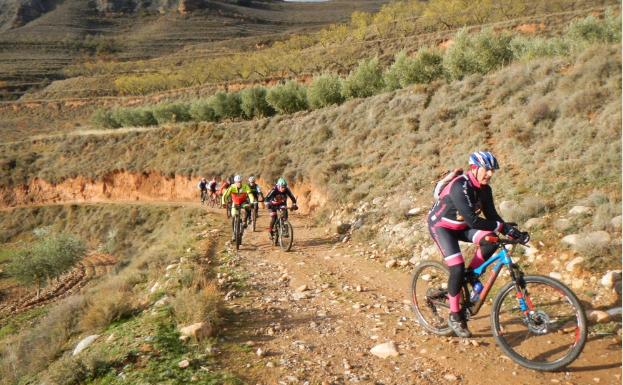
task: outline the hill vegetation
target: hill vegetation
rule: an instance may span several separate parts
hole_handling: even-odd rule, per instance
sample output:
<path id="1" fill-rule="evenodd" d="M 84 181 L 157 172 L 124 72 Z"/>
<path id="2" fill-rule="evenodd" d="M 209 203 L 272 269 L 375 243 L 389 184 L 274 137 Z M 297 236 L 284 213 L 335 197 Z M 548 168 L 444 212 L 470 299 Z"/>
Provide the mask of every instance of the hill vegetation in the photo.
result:
<path id="1" fill-rule="evenodd" d="M 179 52 L 171 62 L 183 61 L 190 57 L 210 57 L 253 49 L 255 45 L 282 38 L 282 34 L 310 29 L 315 30 L 323 26 L 346 19 L 354 11 L 374 11 L 388 0 L 349 1 L 345 0 L 332 1 L 331 5 L 319 3 L 301 4 L 260 0 L 240 2 L 236 0 L 202 1 L 192 0 L 166 1 L 123 1 L 115 0 L 85 1 L 81 0 L 41 1 L 8 0 L 0 5 L 0 99 L 13 100 L 28 92 L 46 87 L 52 81 L 66 78 L 65 68 L 79 63 L 96 61 L 111 62 L 142 61 Z M 91 84 L 89 96 L 101 94 L 107 81 L 86 81 L 76 79 L 82 89 Z M 188 46 L 196 47 L 191 51 L 186 50 Z M 61 96 L 73 96 L 68 92 Z"/>
<path id="2" fill-rule="evenodd" d="M 200 366 L 213 367 L 214 359 L 202 354 L 208 341 L 198 345 L 183 344 L 179 339 L 178 326 L 201 321 L 210 322 L 215 334 L 219 329 L 223 314 L 219 290 L 207 276 L 206 261 L 213 257 L 211 250 L 217 240 L 196 236 L 211 222 L 203 211 L 176 207 L 139 206 L 72 205 L 22 209 L 0 213 L 2 228 L 7 230 L 0 248 L 19 248 L 35 256 L 41 248 L 52 250 L 51 244 L 68 244 L 68 236 L 54 236 L 33 246 L 29 241 L 35 233 L 69 231 L 87 240 L 90 247 L 106 247 L 123 258 L 114 272 L 86 287 L 81 294 L 64 299 L 55 306 L 49 306 L 8 322 L 0 321 L 0 384 L 13 384 L 31 381 L 53 384 L 83 384 L 98 377 L 114 382 L 120 368 L 138 358 L 137 354 L 150 355 L 145 349 L 146 342 L 154 348 L 149 365 L 124 369 L 126 380 L 137 383 L 141 381 L 159 382 L 166 381 L 188 382 L 192 376 L 204 382 L 215 381 L 225 384 L 239 384 L 235 376 L 220 370 L 203 371 Z M 111 333 L 115 339 L 114 350 L 102 344 L 77 358 L 71 355 L 73 348 L 85 335 Z M 167 266 L 173 263 L 180 266 L 174 280 L 156 290 L 150 291 Z M 167 295 L 167 305 L 154 312 L 142 312 Z M 183 370 L 176 365 L 184 358 L 190 359 L 193 363 L 189 370 Z M 16 263 L 19 253 L 4 258 L 3 263 Z"/>
<path id="3" fill-rule="evenodd" d="M 403 88 L 413 84 L 426 84 L 438 79 L 459 80 L 473 73 L 484 74 L 515 61 L 528 60 L 540 57 L 577 55 L 591 45 L 621 42 L 620 17 L 609 11 L 602 22 L 592 16 L 573 22 L 563 36 L 546 39 L 535 37 L 514 36 L 508 32 L 496 33 L 489 29 L 470 35 L 464 29 L 454 36 L 452 45 L 445 53 L 433 48 L 424 47 L 411 58 L 404 50 L 397 54 L 392 65 L 383 70 L 377 57 L 364 60 L 344 79 L 329 75 L 321 75 L 312 79 L 310 97 L 306 87 L 293 81 L 267 89 L 260 87 L 251 88 L 240 92 L 218 93 L 209 99 L 134 108 L 119 108 L 112 110 L 98 109 L 93 116 L 93 123 L 103 128 L 115 128 L 133 126 L 148 126 L 173 122 L 196 121 L 218 121 L 224 119 L 265 117 L 275 113 L 288 114 L 314 107 L 320 108 L 355 98 L 368 97 L 384 91 Z"/>

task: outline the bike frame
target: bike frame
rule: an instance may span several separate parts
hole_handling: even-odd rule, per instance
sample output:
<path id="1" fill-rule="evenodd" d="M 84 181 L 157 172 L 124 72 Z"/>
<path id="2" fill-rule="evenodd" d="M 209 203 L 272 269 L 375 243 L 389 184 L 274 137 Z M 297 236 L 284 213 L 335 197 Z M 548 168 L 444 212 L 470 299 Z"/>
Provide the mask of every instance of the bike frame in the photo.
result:
<path id="1" fill-rule="evenodd" d="M 506 245 L 501 245 L 499 250 L 494 255 L 473 271 L 478 277 L 482 276 L 486 270 L 488 266 L 493 265 L 492 271 L 484 285 L 479 300 L 468 309 L 472 315 L 477 314 L 487 297 L 492 287 L 500 273 L 503 267 L 507 267 L 510 273 L 512 279 L 516 286 L 517 298 L 521 309 L 524 315 L 535 308 L 528 296 L 524 296 L 522 288 L 517 278 L 513 269 L 513 263 L 511 257 L 512 252 L 507 249 Z M 470 303 L 467 283 L 464 283 L 464 301 L 467 305 Z"/>

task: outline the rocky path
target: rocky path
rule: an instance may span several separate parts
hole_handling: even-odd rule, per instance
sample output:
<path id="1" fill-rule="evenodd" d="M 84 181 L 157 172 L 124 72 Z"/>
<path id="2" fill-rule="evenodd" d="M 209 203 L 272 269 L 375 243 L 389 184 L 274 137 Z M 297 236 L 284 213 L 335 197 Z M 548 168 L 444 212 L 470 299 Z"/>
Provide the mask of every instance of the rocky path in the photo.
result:
<path id="1" fill-rule="evenodd" d="M 541 373 L 522 368 L 511 361 L 497 347 L 490 331 L 488 309 L 484 308 L 470 326 L 475 337 L 469 340 L 428 335 L 415 322 L 408 302 L 409 270 L 389 269 L 377 261 L 363 258 L 359 253 L 363 246 L 338 242 L 306 217 L 294 216 L 295 242 L 293 251 L 287 253 L 269 245 L 265 230 L 255 233 L 247 232 L 237 259 L 237 273 L 245 276 L 246 288 L 228 294 L 230 307 L 235 315 L 227 333 L 232 344 L 241 349 L 227 352 L 229 369 L 237 371 L 249 384 L 450 384 L 455 383 L 480 385 L 511 384 L 621 384 L 621 343 L 611 336 L 591 336 L 580 358 L 565 371 L 553 373 Z M 370 349 L 377 345 L 389 342 L 394 344 L 399 355 L 382 359 L 371 354 Z M 260 216 L 259 228 L 266 229 L 268 217 Z"/>

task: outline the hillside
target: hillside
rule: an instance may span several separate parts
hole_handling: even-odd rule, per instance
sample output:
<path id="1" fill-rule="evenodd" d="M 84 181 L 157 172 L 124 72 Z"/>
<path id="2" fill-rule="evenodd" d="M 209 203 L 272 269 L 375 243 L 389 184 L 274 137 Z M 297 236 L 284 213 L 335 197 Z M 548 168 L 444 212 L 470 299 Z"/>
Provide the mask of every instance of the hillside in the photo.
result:
<path id="1" fill-rule="evenodd" d="M 12 100 L 0 103 L 0 385 L 219 384 L 467 384 L 619 384 L 621 380 L 622 126 L 622 58 L 620 5 L 610 1 L 530 0 L 523 2 L 479 2 L 444 0 L 394 2 L 368 15 L 386 2 L 337 0 L 326 3 L 291 4 L 278 1 L 61 1 L 12 0 L 0 3 L 0 75 Z M 409 292 L 412 272 L 426 259 L 441 259 L 425 224 L 435 182 L 450 169 L 467 166 L 468 154 L 476 150 L 492 151 L 501 163 L 491 182 L 499 214 L 532 235 L 529 247 L 517 246 L 512 257 L 524 272 L 558 278 L 577 295 L 589 318 L 588 341 L 580 357 L 562 371 L 540 372 L 521 367 L 499 349 L 490 322 L 492 299 L 511 278 L 502 272 L 482 310 L 470 320 L 471 339 L 432 335 L 417 321 Z M 222 210 L 199 205 L 197 185 L 199 177 L 256 176 L 264 191 L 283 175 L 298 199 L 300 210 L 290 212 L 295 244 L 289 253 L 271 244 L 266 231 L 271 213 L 261 208 L 257 232 L 246 229 L 240 251 L 231 245 L 231 223 Z M 558 337 L 577 341 L 578 332 L 563 326 L 554 333 L 526 333 L 536 345 L 556 354 Z M 544 294 L 543 309 L 566 305 L 554 291 Z M 386 341 L 397 351 L 382 359 L 371 350 Z M 505 316 L 518 313 L 514 295 Z M 504 320 L 522 327 L 521 316 Z M 501 329 L 497 333 L 512 338 L 516 333 Z M 473 255 L 473 245 L 465 245 L 464 255 Z"/>
<path id="2" fill-rule="evenodd" d="M 181 51 L 190 46 L 201 45 L 204 56 L 220 55 L 231 50 L 238 51 L 252 49 L 257 42 L 270 41 L 278 36 L 304 30 L 313 30 L 348 18 L 353 11 L 376 11 L 385 1 L 376 0 L 356 1 L 339 0 L 332 2 L 331 7 L 321 3 L 296 4 L 279 1 L 150 1 L 96 1 L 66 0 L 60 1 L 12 0 L 1 3 L 0 12 L 0 98 L 13 100 L 30 90 L 47 86 L 50 81 L 65 78 L 64 70 L 71 65 L 98 59 L 124 62 L 129 60 L 140 61 Z"/>

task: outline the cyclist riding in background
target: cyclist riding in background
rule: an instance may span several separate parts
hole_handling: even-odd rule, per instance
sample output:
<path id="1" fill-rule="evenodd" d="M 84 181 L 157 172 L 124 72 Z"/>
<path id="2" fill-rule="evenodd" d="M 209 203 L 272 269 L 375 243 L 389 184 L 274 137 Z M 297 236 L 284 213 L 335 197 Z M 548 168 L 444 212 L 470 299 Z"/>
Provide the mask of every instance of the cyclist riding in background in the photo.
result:
<path id="1" fill-rule="evenodd" d="M 248 185 L 255 200 L 256 205 L 255 203 L 254 207 L 256 216 L 257 218 L 259 210 L 257 203 L 263 201 L 263 194 L 260 187 L 256 182 L 256 180 L 254 176 L 250 176 L 248 179 L 249 184 Z"/>
<path id="2" fill-rule="evenodd" d="M 230 183 L 228 179 L 226 178 L 224 178 L 221 182 L 221 184 L 219 190 L 219 194 L 222 196 L 225 192 L 230 186 Z"/>
<path id="3" fill-rule="evenodd" d="M 208 185 L 208 183 L 205 178 L 202 177 L 198 185 L 200 192 L 202 203 L 204 199 L 204 197 L 207 193 Z"/>
<path id="4" fill-rule="evenodd" d="M 244 209 L 243 212 L 244 214 L 242 219 L 244 224 L 245 229 L 247 226 L 247 222 L 250 217 L 251 204 L 255 202 L 255 200 L 248 185 L 242 185 L 242 178 L 239 174 L 234 177 L 234 184 L 228 187 L 222 197 L 222 202 L 223 207 L 226 207 L 226 204 L 230 196 L 234 205 L 240 205 Z"/>
<path id="5" fill-rule="evenodd" d="M 428 226 L 430 234 L 440 250 L 449 269 L 448 293 L 450 306 L 449 326 L 457 336 L 467 338 L 471 336 L 466 319 L 460 304 L 460 293 L 464 275 L 471 276 L 471 271 L 485 262 L 496 251 L 496 247 L 485 240 L 486 236 L 499 232 L 524 243 L 529 242 L 529 233 L 520 231 L 504 221 L 495 209 L 492 191 L 489 182 L 494 173 L 499 167 L 497 160 L 490 152 L 473 152 L 469 159 L 470 170 L 465 174 L 455 171 L 455 176 L 440 190 L 438 199 L 430 210 L 428 217 Z M 466 271 L 458 240 L 478 245 L 475 255 Z M 480 217 L 481 212 L 485 218 Z"/>
<path id="6" fill-rule="evenodd" d="M 217 186 L 218 185 L 215 177 L 213 177 L 209 182 L 207 185 L 208 189 L 210 193 L 210 197 L 212 197 L 216 196 Z"/>
<path id="7" fill-rule="evenodd" d="M 273 228 L 277 218 L 277 210 L 283 206 L 287 206 L 287 198 L 289 197 L 292 202 L 292 210 L 297 210 L 297 203 L 296 199 L 288 187 L 285 178 L 279 178 L 276 184 L 265 197 L 265 207 L 271 211 L 271 220 L 269 230 L 270 238 L 273 239 Z"/>

